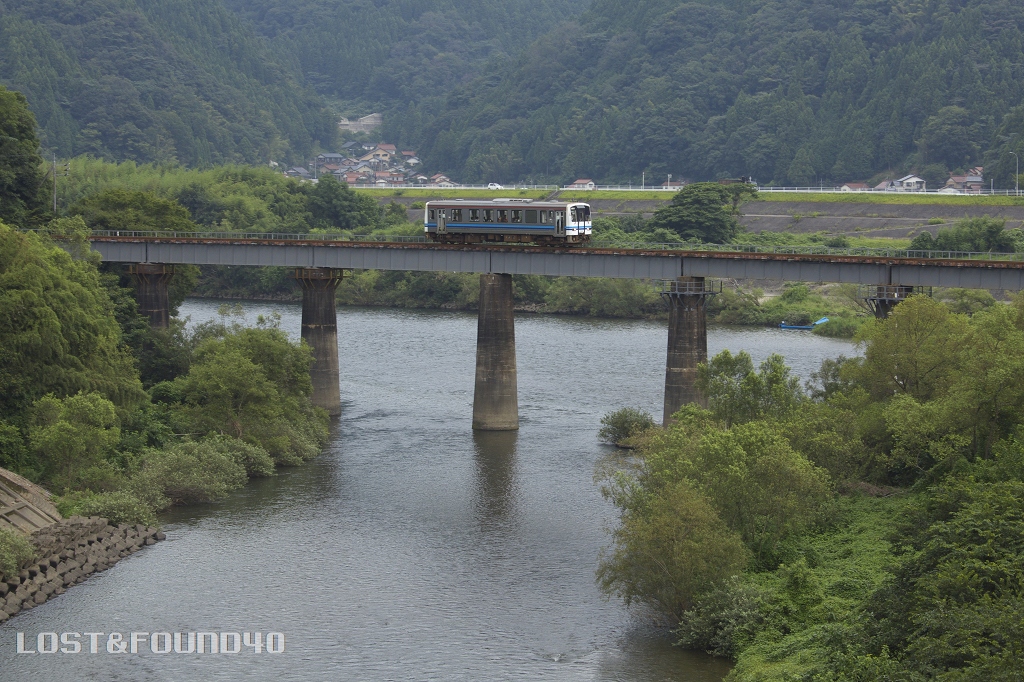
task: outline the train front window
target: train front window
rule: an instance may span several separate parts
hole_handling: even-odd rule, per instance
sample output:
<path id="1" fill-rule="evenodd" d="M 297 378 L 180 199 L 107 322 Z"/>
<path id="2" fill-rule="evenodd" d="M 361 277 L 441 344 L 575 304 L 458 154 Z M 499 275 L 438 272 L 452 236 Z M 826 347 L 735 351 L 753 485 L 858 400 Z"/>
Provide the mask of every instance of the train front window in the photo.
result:
<path id="1" fill-rule="evenodd" d="M 586 222 L 590 220 L 590 207 L 586 205 L 580 205 L 571 207 L 571 217 L 573 222 L 578 223 Z"/>

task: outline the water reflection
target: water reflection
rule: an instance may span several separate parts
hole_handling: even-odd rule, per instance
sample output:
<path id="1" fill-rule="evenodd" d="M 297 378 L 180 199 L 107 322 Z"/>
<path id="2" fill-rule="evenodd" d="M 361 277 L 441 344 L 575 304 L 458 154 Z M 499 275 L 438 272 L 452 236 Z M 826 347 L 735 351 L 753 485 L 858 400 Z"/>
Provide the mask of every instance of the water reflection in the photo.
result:
<path id="1" fill-rule="evenodd" d="M 660 415 L 664 381 L 665 328 L 662 322 L 617 322 L 526 316 L 516 319 L 521 429 L 517 432 L 471 432 L 476 317 L 472 314 L 342 309 L 338 319 L 348 341 L 340 348 L 344 411 L 327 450 L 312 463 L 251 484 L 222 503 L 177 511 L 163 520 L 169 538 L 0 627 L 0 680 L 163 680 L 492 679 L 717 682 L 727 673 L 729 663 L 675 648 L 650 617 L 602 597 L 593 579 L 598 557 L 618 516 L 594 482 L 595 465 L 610 452 L 596 438 L 602 415 L 628 404 Z M 289 636 L 288 652 L 280 657 L 155 658 L 16 656 L 14 632 L 176 630 L 280 630 Z M 748 350 L 756 363 L 779 351 L 804 379 L 825 358 L 851 352 L 850 344 L 801 334 L 711 329 L 709 349 Z M 298 339 L 301 310 L 292 304 L 246 303 L 248 317 L 280 311 L 282 328 Z M 215 318 L 218 302 L 188 301 L 182 310 L 197 322 Z M 569 338 L 577 359 L 558 362 Z M 424 339 L 447 353 L 425 352 Z"/>
<path id="2" fill-rule="evenodd" d="M 487 528 L 513 521 L 516 512 L 515 507 L 518 498 L 516 478 L 516 448 L 518 437 L 518 431 L 473 431 L 473 437 L 477 482 L 477 494 L 476 507 L 481 528 Z"/>

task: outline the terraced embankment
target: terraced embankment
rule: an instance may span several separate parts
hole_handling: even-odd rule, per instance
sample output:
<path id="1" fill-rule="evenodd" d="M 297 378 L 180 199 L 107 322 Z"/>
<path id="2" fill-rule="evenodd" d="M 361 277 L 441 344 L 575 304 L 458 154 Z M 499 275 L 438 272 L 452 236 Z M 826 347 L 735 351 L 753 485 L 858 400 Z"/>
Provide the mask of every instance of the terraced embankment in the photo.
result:
<path id="1" fill-rule="evenodd" d="M 30 609 L 64 592 L 68 588 L 83 581 L 90 575 L 107 569 L 121 559 L 166 537 L 158 529 L 145 526 L 111 525 L 107 519 L 98 517 L 72 517 L 64 520 L 50 501 L 48 492 L 12 472 L 0 468 L 0 527 L 25 535 L 35 550 L 33 558 L 19 566 L 17 573 L 10 575 L 0 574 L 0 624 L 24 610 Z"/>
<path id="2" fill-rule="evenodd" d="M 741 223 L 751 232 L 763 231 L 805 233 L 824 232 L 837 234 L 900 238 L 911 237 L 925 230 L 935 233 L 939 228 L 964 218 L 988 216 L 1005 219 L 1007 228 L 1024 227 L 1024 206 L 973 205 L 965 206 L 946 204 L 884 204 L 864 203 L 755 201 L 743 205 Z"/>

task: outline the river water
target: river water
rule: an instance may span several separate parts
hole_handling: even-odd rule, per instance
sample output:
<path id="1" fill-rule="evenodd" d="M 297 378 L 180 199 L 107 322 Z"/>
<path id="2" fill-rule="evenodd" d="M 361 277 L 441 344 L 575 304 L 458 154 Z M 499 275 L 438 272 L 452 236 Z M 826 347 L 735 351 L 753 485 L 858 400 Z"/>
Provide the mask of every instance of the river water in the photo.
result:
<path id="1" fill-rule="evenodd" d="M 730 668 L 726 661 L 676 649 L 649 613 L 600 597 L 593 572 L 616 515 L 594 481 L 595 471 L 620 453 L 596 440 L 601 416 L 623 406 L 642 407 L 660 420 L 666 341 L 666 323 L 529 316 L 516 317 L 520 428 L 516 434 L 471 432 L 476 323 L 475 314 L 355 309 L 338 310 L 343 412 L 325 453 L 308 465 L 255 481 L 222 503 L 177 510 L 161 518 L 169 538 L 0 627 L 0 680 L 510 680 L 604 680 L 706 682 L 720 681 Z M 144 632 L 277 632 L 285 634 L 284 653 L 153 654 L 144 640 L 138 655 L 105 653 L 106 633 Z M 708 352 L 747 350 L 757 362 L 776 351 L 804 378 L 826 358 L 855 352 L 851 344 L 794 331 L 711 328 Z M 16 633 L 23 632 L 31 650 L 39 632 L 102 632 L 99 654 L 17 654 Z M 282 327 L 297 338 L 301 311 L 295 304 L 245 303 L 248 324 L 260 314 L 280 313 Z M 189 299 L 180 311 L 196 322 L 217 318 L 218 302 Z"/>

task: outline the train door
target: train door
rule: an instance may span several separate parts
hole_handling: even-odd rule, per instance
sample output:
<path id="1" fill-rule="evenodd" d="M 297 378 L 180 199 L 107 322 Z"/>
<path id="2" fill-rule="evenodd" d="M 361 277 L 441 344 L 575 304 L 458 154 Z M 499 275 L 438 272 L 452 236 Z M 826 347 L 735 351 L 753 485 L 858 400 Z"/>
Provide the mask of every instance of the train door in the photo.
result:
<path id="1" fill-rule="evenodd" d="M 561 211 L 556 213 L 555 222 L 555 227 L 554 234 L 557 236 L 565 236 L 566 233 L 565 228 L 565 221 L 566 223 L 565 213 Z"/>
<path id="2" fill-rule="evenodd" d="M 437 223 L 437 234 L 445 234 L 447 231 L 447 222 L 446 213 L 445 209 L 438 210 Z"/>

